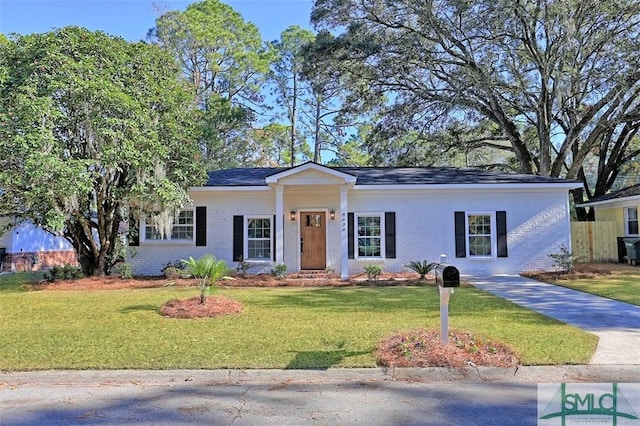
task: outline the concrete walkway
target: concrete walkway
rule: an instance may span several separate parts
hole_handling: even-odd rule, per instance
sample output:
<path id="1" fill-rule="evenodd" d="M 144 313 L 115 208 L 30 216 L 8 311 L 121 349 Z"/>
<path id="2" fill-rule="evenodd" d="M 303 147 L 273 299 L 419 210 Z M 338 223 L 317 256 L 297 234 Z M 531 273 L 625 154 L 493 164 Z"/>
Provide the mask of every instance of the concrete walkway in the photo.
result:
<path id="1" fill-rule="evenodd" d="M 484 276 L 464 277 L 467 281 L 476 287 L 552 318 L 580 328 L 598 336 L 599 340 L 597 348 L 589 364 L 614 365 L 640 365 L 640 306 L 617 301 L 562 287 L 540 282 L 515 275 L 494 275 Z"/>

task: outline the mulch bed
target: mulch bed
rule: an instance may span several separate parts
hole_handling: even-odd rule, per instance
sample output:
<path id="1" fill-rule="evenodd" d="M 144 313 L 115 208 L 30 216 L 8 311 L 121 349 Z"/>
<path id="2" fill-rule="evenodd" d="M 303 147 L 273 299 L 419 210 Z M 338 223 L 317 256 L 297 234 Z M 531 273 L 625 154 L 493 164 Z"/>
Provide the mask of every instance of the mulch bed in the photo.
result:
<path id="1" fill-rule="evenodd" d="M 320 287 L 331 286 L 335 287 L 356 286 L 399 286 L 416 285 L 420 286 L 435 285 L 435 281 L 431 276 L 424 280 L 420 280 L 417 274 L 403 273 L 399 274 L 385 274 L 379 279 L 375 281 L 368 281 L 365 276 L 356 276 L 344 281 L 334 274 L 325 278 L 313 279 L 296 278 L 294 274 L 282 279 L 277 279 L 270 274 L 260 274 L 235 277 L 231 280 L 221 280 L 216 285 L 220 287 Z M 71 280 L 60 280 L 53 282 L 43 281 L 30 287 L 34 290 L 100 290 L 138 288 L 157 288 L 171 286 L 189 287 L 196 285 L 195 280 L 182 278 L 174 279 L 169 279 L 163 276 L 145 276 L 132 279 L 123 279 L 118 275 L 111 275 L 102 277 L 88 277 Z"/>
<path id="2" fill-rule="evenodd" d="M 533 271 L 520 274 L 525 277 L 548 283 L 556 283 L 560 281 L 567 280 L 587 279 L 600 277 L 610 275 L 615 272 L 621 272 L 631 270 L 637 271 L 637 267 L 624 264 L 608 263 L 598 264 L 576 263 L 572 271 L 561 271 L 541 272 Z"/>
<path id="3" fill-rule="evenodd" d="M 440 338 L 440 331 L 432 330 L 414 330 L 409 332 L 394 335 L 386 339 L 379 344 L 377 351 L 378 364 L 385 367 L 442 367 L 457 368 L 473 366 L 489 366 L 506 368 L 511 367 L 517 367 L 520 363 L 517 355 L 504 344 L 486 338 L 461 331 L 449 331 L 448 344 L 442 345 Z"/>
<path id="4" fill-rule="evenodd" d="M 161 314 L 168 317 L 185 319 L 192 318 L 201 318 L 212 317 L 236 314 L 242 312 L 243 306 L 240 302 L 221 296 L 210 296 L 205 298 L 205 303 L 201 303 L 200 296 L 187 299 L 173 299 L 163 305 L 160 310 Z"/>

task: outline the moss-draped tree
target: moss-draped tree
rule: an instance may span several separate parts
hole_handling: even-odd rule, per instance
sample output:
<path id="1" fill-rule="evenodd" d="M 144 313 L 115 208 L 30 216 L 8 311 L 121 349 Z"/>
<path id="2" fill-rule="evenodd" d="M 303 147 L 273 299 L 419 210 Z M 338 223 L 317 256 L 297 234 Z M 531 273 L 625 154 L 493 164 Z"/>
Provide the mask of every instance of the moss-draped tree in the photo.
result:
<path id="1" fill-rule="evenodd" d="M 180 77 L 180 70 L 171 56 L 158 47 L 141 42 L 131 43 L 117 37 L 76 27 L 68 27 L 53 32 L 12 37 L 0 48 L 0 207 L 1 213 L 27 219 L 53 233 L 63 236 L 73 244 L 84 272 L 89 275 L 109 274 L 112 268 L 122 257 L 121 244 L 126 222 L 132 212 L 131 203 L 135 202 L 136 210 L 170 211 L 180 207 L 187 199 L 186 189 L 191 185 L 200 184 L 204 176 L 194 123 L 198 116 L 193 89 Z"/>

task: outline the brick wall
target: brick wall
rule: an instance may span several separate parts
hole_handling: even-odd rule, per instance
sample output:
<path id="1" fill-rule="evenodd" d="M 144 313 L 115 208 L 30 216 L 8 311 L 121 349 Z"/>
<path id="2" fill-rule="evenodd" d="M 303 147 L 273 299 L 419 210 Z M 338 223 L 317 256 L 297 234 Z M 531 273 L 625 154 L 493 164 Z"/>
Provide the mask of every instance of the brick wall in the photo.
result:
<path id="1" fill-rule="evenodd" d="M 53 266 L 57 266 L 72 265 L 77 266 L 77 259 L 74 251 L 45 251 L 41 252 L 7 253 L 2 267 L 2 271 L 37 271 L 47 269 Z"/>
<path id="2" fill-rule="evenodd" d="M 567 189 L 513 188 L 480 188 L 464 189 L 459 187 L 402 189 L 353 189 L 348 193 L 348 211 L 364 213 L 396 212 L 396 258 L 376 260 L 349 260 L 349 275 L 361 274 L 365 266 L 372 263 L 380 264 L 386 272 L 402 272 L 408 262 L 425 260 L 437 262 L 442 254 L 465 275 L 492 273 L 517 273 L 529 270 L 548 270 L 554 266 L 549 254 L 558 253 L 561 245 L 571 248 Z M 233 215 L 273 215 L 275 211 L 275 192 L 267 190 L 254 192 L 228 191 L 195 192 L 192 196 L 195 206 L 207 206 L 207 247 L 196 247 L 195 243 L 143 242 L 136 248 L 137 255 L 131 259 L 136 274 L 159 275 L 164 264 L 192 256 L 196 258 L 208 252 L 232 266 L 237 263 L 232 259 Z M 289 272 L 297 272 L 299 265 L 299 224 L 288 220 L 288 211 L 335 209 L 338 220 L 327 222 L 327 265 L 340 275 L 340 231 L 339 186 L 326 186 L 319 188 L 304 187 L 284 190 L 284 259 Z M 508 257 L 489 256 L 482 258 L 455 258 L 454 215 L 456 211 L 493 214 L 497 211 L 506 211 L 507 225 Z M 265 262 L 254 267 L 251 272 L 268 272 L 273 266 L 272 262 Z"/>

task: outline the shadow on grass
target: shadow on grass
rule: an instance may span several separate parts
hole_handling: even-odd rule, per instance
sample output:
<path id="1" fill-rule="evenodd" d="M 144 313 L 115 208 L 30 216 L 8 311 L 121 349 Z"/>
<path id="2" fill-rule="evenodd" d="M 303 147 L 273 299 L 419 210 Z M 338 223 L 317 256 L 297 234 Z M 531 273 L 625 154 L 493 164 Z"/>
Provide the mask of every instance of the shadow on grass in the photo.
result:
<path id="1" fill-rule="evenodd" d="M 17 273 L 4 273 L 0 274 L 0 292 L 25 292 L 33 290 L 37 290 L 36 284 L 44 280 L 44 272 L 19 272 Z"/>
<path id="2" fill-rule="evenodd" d="M 160 308 L 156 305 L 148 304 L 141 304 L 139 305 L 131 305 L 120 309 L 120 313 L 127 314 L 127 313 L 136 312 L 143 312 L 147 311 L 154 312 L 158 312 Z"/>
<path id="3" fill-rule="evenodd" d="M 358 351 L 337 350 L 325 351 L 319 350 L 321 351 L 305 351 L 297 352 L 295 356 L 286 367 L 286 369 L 327 369 L 338 364 L 345 358 L 362 355 L 367 355 L 371 352 L 365 351 L 356 352 Z"/>

